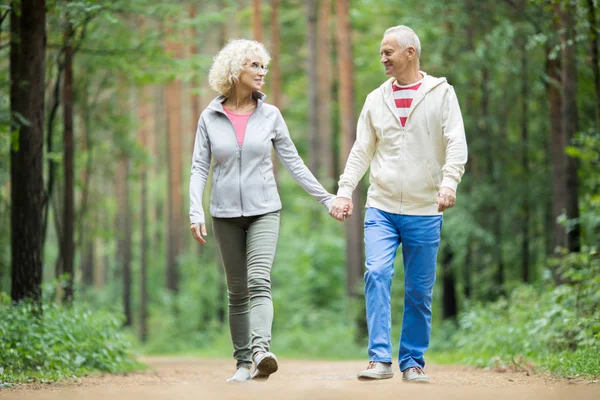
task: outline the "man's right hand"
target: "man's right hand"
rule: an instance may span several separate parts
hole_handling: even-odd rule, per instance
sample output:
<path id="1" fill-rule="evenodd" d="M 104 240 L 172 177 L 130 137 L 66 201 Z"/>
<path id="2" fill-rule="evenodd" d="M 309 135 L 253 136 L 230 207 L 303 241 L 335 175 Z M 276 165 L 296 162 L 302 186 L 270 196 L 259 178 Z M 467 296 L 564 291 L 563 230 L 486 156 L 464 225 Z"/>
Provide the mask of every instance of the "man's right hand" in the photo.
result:
<path id="1" fill-rule="evenodd" d="M 195 240 L 202 244 L 206 244 L 206 239 L 207 235 L 206 228 L 206 224 L 198 225 L 200 224 L 191 224 L 190 227 L 193 236 Z"/>
<path id="2" fill-rule="evenodd" d="M 338 197 L 334 201 L 333 205 L 329 211 L 329 214 L 336 219 L 343 222 L 346 218 L 352 216 L 353 208 L 352 199 L 344 197 Z"/>

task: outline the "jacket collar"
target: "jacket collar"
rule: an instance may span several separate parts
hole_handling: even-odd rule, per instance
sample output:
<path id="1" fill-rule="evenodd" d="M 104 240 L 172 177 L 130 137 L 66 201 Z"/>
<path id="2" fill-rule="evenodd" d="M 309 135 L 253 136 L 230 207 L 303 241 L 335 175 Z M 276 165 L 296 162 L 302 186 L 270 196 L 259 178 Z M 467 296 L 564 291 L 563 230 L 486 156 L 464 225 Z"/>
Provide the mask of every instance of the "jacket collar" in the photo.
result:
<path id="1" fill-rule="evenodd" d="M 435 88 L 443 83 L 447 82 L 447 79 L 443 77 L 438 78 L 428 75 L 425 71 L 420 71 L 423 76 L 423 81 L 421 86 L 412 101 L 408 116 L 410 119 L 410 116 L 414 110 L 428 93 Z M 392 93 L 392 85 L 395 80 L 393 77 L 385 81 L 380 87 L 382 93 L 385 101 L 391 112 L 395 114 L 396 110 L 396 107 Z M 399 125 L 400 121 L 396 118 Z"/>
<path id="2" fill-rule="evenodd" d="M 211 101 L 207 107 L 207 109 L 212 111 L 219 112 L 225 114 L 224 108 L 223 107 L 223 103 L 227 100 L 228 96 L 219 95 Z M 263 93 L 259 91 L 252 92 L 252 97 L 257 100 L 257 109 L 261 107 L 263 103 L 267 96 Z"/>

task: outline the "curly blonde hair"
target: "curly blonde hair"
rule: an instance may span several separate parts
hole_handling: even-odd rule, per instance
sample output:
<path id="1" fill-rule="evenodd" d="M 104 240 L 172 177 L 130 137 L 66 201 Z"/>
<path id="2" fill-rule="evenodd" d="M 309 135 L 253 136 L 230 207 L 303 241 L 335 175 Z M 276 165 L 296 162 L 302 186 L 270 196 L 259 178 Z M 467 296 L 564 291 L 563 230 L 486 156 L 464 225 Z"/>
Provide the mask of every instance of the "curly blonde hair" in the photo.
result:
<path id="1" fill-rule="evenodd" d="M 212 89 L 224 96 L 229 96 L 242 71 L 244 65 L 250 56 L 257 56 L 262 64 L 267 65 L 270 61 L 270 55 L 263 44 L 254 40 L 242 39 L 236 39 L 230 41 L 215 57 L 209 72 L 209 83 Z"/>

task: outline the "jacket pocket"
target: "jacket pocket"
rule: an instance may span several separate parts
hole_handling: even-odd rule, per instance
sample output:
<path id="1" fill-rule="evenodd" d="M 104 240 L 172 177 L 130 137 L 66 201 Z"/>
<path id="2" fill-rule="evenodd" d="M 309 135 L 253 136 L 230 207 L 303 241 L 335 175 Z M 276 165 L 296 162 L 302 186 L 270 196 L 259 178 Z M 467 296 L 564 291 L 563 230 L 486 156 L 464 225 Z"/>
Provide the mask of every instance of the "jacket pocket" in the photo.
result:
<path id="1" fill-rule="evenodd" d="M 439 191 L 441 185 L 442 177 L 441 167 L 439 166 L 435 160 L 427 160 L 427 167 L 432 184 L 436 191 Z"/>
<path id="2" fill-rule="evenodd" d="M 259 168 L 260 175 L 262 184 L 263 198 L 264 202 L 267 203 L 268 203 L 267 183 L 267 179 L 266 176 L 263 171 L 262 168 Z"/>
<path id="3" fill-rule="evenodd" d="M 217 168 L 215 172 L 214 184 L 213 185 L 214 198 L 214 202 L 218 208 L 220 206 L 219 187 L 219 180 L 221 173 L 221 168 Z"/>
<path id="4" fill-rule="evenodd" d="M 426 160 L 420 161 L 414 159 L 405 163 L 403 171 L 404 173 L 402 196 L 403 201 L 419 203 L 432 203 L 436 201 L 437 191 L 436 185 L 432 173 L 430 162 Z"/>
<path id="5" fill-rule="evenodd" d="M 371 175 L 377 187 L 377 192 L 385 197 L 390 197 L 395 198 L 400 196 L 402 184 L 400 171 L 395 171 L 391 170 L 389 166 L 384 167 L 380 167 L 376 172 Z"/>

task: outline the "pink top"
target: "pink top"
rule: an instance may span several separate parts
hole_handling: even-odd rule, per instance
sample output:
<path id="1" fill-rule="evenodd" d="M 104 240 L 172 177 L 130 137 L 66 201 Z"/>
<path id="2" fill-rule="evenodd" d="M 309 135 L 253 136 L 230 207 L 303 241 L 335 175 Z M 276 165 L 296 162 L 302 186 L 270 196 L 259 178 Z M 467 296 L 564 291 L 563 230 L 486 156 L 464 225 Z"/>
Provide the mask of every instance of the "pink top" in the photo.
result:
<path id="1" fill-rule="evenodd" d="M 231 121 L 234 127 L 236 134 L 238 145 L 241 146 L 243 142 L 244 135 L 247 124 L 251 114 L 237 114 L 233 113 L 229 110 L 227 108 L 223 107 L 227 115 Z"/>

